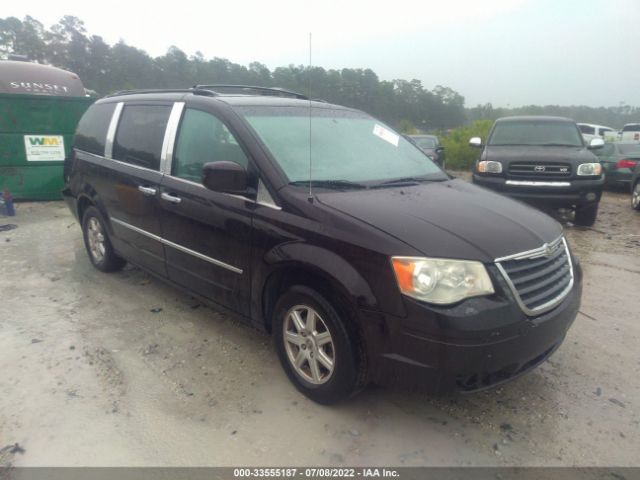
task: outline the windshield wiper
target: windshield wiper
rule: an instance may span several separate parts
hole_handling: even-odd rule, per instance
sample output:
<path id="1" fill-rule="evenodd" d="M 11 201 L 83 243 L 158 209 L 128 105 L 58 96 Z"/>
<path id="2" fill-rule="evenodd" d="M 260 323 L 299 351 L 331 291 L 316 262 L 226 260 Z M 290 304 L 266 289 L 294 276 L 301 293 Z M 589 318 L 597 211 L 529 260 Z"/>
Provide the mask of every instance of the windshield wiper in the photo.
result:
<path id="1" fill-rule="evenodd" d="M 373 188 L 377 188 L 387 186 L 397 186 L 401 185 L 405 186 L 416 185 L 420 183 L 429 182 L 436 182 L 445 181 L 449 178 L 432 178 L 409 176 L 411 177 L 404 177 L 390 180 L 386 181 L 376 184 Z"/>
<path id="2" fill-rule="evenodd" d="M 334 179 L 336 180 L 312 180 L 311 182 L 309 180 L 305 180 L 290 182 L 290 185 L 299 186 L 308 186 L 310 182 L 314 186 L 326 188 L 330 188 L 359 189 L 365 189 L 369 188 L 367 185 L 355 182 L 344 180 Z"/>

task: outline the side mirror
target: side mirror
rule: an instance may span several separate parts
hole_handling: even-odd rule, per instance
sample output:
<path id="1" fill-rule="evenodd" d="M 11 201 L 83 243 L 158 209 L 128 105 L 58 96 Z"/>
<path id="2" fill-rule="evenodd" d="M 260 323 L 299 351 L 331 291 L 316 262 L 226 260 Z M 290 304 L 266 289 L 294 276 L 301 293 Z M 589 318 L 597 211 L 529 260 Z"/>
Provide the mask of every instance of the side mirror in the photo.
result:
<path id="1" fill-rule="evenodd" d="M 598 149 L 602 148 L 605 144 L 604 140 L 600 138 L 594 138 L 590 140 L 588 147 L 590 149 Z"/>
<path id="2" fill-rule="evenodd" d="M 445 149 L 445 147 L 443 146 L 439 146 L 436 148 L 436 152 L 440 152 L 439 153 L 444 151 Z"/>
<path id="3" fill-rule="evenodd" d="M 234 162 L 226 161 L 217 161 L 204 164 L 202 171 L 202 184 L 208 189 L 213 191 L 225 193 L 242 194 L 246 192 L 247 188 L 247 173 L 245 168 Z"/>
<path id="4" fill-rule="evenodd" d="M 483 140 L 479 137 L 473 137 L 469 140 L 469 144 L 471 147 L 480 148 L 483 146 L 482 141 Z"/>

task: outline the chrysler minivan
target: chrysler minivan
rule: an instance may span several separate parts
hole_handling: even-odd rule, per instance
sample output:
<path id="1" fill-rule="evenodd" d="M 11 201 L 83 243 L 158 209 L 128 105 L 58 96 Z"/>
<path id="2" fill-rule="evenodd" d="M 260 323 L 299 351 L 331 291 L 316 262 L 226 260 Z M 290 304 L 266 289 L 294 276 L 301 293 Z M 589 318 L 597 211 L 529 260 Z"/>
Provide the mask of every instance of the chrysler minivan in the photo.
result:
<path id="1" fill-rule="evenodd" d="M 477 391 L 503 383 L 533 369 L 558 349 L 577 313 L 581 296 L 582 272 L 557 222 L 535 209 L 447 175 L 418 148 L 383 123 L 358 110 L 308 99 L 296 93 L 257 87 L 201 86 L 183 90 L 122 92 L 97 101 L 84 115 L 77 130 L 73 152 L 65 164 L 65 200 L 80 222 L 89 259 L 99 271 L 114 272 L 131 263 L 272 335 L 280 362 L 295 387 L 316 402 L 328 404 L 350 397 L 369 383 L 419 388 L 432 392 Z"/>

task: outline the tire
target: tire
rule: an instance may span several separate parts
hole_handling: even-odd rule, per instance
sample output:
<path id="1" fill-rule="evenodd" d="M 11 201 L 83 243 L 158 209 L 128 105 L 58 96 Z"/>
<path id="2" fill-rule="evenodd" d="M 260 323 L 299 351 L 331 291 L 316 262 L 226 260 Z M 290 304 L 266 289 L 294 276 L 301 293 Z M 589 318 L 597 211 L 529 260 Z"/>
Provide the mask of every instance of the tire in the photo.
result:
<path id="1" fill-rule="evenodd" d="M 83 215 L 82 224 L 83 237 L 85 245 L 90 261 L 94 267 L 103 272 L 113 272 L 121 270 L 126 264 L 126 261 L 117 255 L 113 248 L 108 235 L 104 218 L 97 208 L 92 206 L 87 208 Z"/>
<path id="2" fill-rule="evenodd" d="M 632 196 L 631 200 L 632 208 L 636 210 L 640 210 L 640 181 L 635 184 L 633 189 L 632 192 Z"/>
<path id="3" fill-rule="evenodd" d="M 576 225 L 583 226 L 591 226 L 595 223 L 598 211 L 599 203 L 591 204 L 585 206 L 576 208 L 574 222 Z"/>
<path id="4" fill-rule="evenodd" d="M 275 345 L 281 363 L 287 375 L 296 388 L 307 397 L 320 404 L 329 405 L 346 399 L 354 395 L 365 386 L 366 364 L 361 337 L 351 323 L 347 324 L 344 317 L 334 306 L 315 290 L 304 286 L 293 286 L 279 298 L 274 310 L 273 329 Z M 315 328 L 309 328 L 310 311 L 315 313 Z M 301 359 L 298 367 L 294 366 L 296 359 Z M 332 369 L 327 367 L 327 359 L 331 361 Z M 316 368 L 312 367 L 315 362 Z"/>

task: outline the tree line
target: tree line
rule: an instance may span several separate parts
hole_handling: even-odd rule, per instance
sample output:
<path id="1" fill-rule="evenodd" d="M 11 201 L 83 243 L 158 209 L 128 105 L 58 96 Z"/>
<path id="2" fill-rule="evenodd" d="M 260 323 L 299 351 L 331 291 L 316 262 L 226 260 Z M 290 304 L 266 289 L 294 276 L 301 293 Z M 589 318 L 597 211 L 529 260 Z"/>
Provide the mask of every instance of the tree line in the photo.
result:
<path id="1" fill-rule="evenodd" d="M 580 122 L 601 124 L 619 128 L 625 123 L 640 121 L 640 108 L 624 105 L 596 108 L 584 106 L 529 106 L 513 108 L 494 108 L 490 103 L 465 109 L 465 98 L 453 89 L 439 85 L 429 90 L 418 80 L 380 80 L 373 70 L 358 68 L 328 69 L 298 65 L 281 66 L 271 70 L 259 62 L 252 62 L 247 67 L 219 57 L 207 59 L 199 51 L 190 56 L 175 46 L 170 47 L 164 56 L 153 57 L 141 49 L 128 45 L 123 40 L 111 46 L 100 36 L 88 33 L 82 20 L 72 16 L 65 16 L 56 24 L 48 28 L 30 15 L 21 20 L 15 17 L 0 18 L 0 58 L 14 53 L 27 56 L 30 60 L 52 65 L 77 73 L 87 88 L 93 90 L 100 96 L 120 90 L 140 88 L 182 88 L 198 84 L 237 84 L 280 87 L 365 111 L 407 133 L 419 131 L 446 131 L 481 120 L 494 120 L 500 116 L 541 114 L 566 116 Z"/>
<path id="2" fill-rule="evenodd" d="M 21 20 L 15 17 L 0 18 L 0 55 L 19 54 L 27 56 L 31 60 L 56 66 L 77 73 L 87 88 L 95 91 L 100 96 L 120 90 L 140 88 L 182 88 L 198 84 L 236 84 L 266 86 L 275 86 L 310 95 L 327 101 L 361 109 L 393 125 L 410 129 L 416 127 L 424 130 L 453 128 L 465 122 L 464 97 L 448 87 L 437 86 L 431 90 L 425 88 L 419 80 L 380 80 L 373 70 L 359 68 L 329 69 L 292 65 L 279 67 L 271 70 L 257 61 L 244 66 L 219 57 L 207 59 L 199 52 L 189 55 L 173 45 L 163 56 L 153 57 L 144 51 L 121 41 L 113 45 L 107 44 L 101 36 L 88 34 L 82 20 L 67 15 L 49 29 L 30 15 Z"/>
<path id="3" fill-rule="evenodd" d="M 623 103 L 617 106 L 603 107 L 547 105 L 543 106 L 531 105 L 512 108 L 494 108 L 491 103 L 466 109 L 467 119 L 470 123 L 480 120 L 492 120 L 509 115 L 550 115 L 571 118 L 580 123 L 588 123 L 608 126 L 615 129 L 619 129 L 626 123 L 640 122 L 640 107 L 631 106 Z"/>

